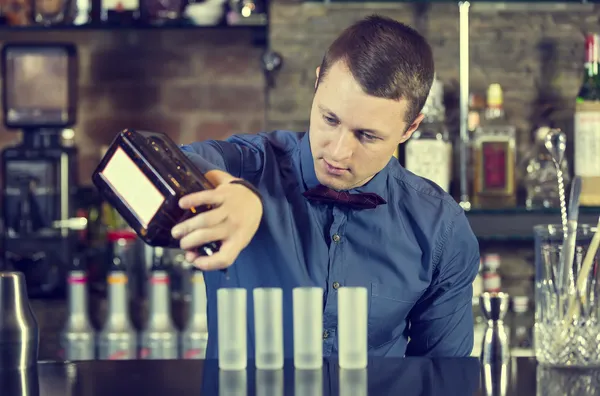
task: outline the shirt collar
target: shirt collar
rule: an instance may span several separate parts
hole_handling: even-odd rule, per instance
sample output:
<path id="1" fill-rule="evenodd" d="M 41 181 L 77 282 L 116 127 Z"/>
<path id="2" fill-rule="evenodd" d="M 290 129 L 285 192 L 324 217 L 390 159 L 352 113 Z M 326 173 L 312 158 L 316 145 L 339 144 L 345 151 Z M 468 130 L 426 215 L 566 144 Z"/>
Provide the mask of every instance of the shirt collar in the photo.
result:
<path id="1" fill-rule="evenodd" d="M 306 190 L 313 188 L 320 184 L 317 178 L 314 167 L 314 162 L 310 145 L 309 132 L 306 132 L 301 138 L 299 149 L 299 156 L 301 172 L 304 184 Z M 362 186 L 349 190 L 351 193 L 354 192 L 364 193 L 368 192 L 377 194 L 387 200 L 387 181 L 391 164 L 394 159 L 396 158 L 392 157 L 386 166 L 372 178 L 369 182 Z"/>

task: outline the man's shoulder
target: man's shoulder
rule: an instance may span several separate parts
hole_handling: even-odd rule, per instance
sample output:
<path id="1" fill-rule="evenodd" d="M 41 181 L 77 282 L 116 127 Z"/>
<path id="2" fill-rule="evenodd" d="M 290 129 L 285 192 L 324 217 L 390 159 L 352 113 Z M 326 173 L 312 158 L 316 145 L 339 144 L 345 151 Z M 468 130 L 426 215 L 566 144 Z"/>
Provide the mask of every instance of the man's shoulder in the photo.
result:
<path id="1" fill-rule="evenodd" d="M 297 148 L 300 141 L 305 134 L 305 132 L 297 132 L 286 130 L 273 130 L 273 131 L 254 133 L 245 133 L 232 135 L 224 140 L 230 143 L 238 144 L 246 146 L 253 146 L 259 149 L 272 149 L 279 152 L 292 152 Z"/>
<path id="2" fill-rule="evenodd" d="M 423 210 L 429 209 L 436 212 L 439 216 L 441 209 L 441 213 L 453 218 L 465 212 L 450 194 L 434 182 L 425 178 L 419 176 L 402 167 L 399 163 L 393 163 L 390 167 L 390 175 L 392 179 L 392 186 L 402 191 L 400 204 L 404 206 L 419 207 Z"/>

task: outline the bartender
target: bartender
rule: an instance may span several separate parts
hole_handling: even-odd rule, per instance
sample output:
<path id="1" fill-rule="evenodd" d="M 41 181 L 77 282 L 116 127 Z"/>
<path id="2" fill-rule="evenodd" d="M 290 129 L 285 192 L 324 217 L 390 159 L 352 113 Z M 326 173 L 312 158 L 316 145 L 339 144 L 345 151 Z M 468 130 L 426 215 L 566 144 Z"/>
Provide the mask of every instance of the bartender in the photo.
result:
<path id="1" fill-rule="evenodd" d="M 310 124 L 307 132 L 275 131 L 266 133 L 234 135 L 223 141 L 210 140 L 183 146 L 183 150 L 217 187 L 213 190 L 190 194 L 180 199 L 180 207 L 188 208 L 211 203 L 215 208 L 184 221 L 171 229 L 190 263 L 205 271 L 208 305 L 209 338 L 206 358 L 217 358 L 217 289 L 223 287 L 242 287 L 250 291 L 258 287 L 280 287 L 284 293 L 284 347 L 286 357 L 293 357 L 292 288 L 300 286 L 318 286 L 324 289 L 323 314 L 323 351 L 325 356 L 337 353 L 337 291 L 344 286 L 367 287 L 369 298 L 368 329 L 368 353 L 377 356 L 469 356 L 473 347 L 472 283 L 480 266 L 478 242 L 461 207 L 439 186 L 404 169 L 393 156 L 398 145 L 407 141 L 423 119 L 421 112 L 434 79 L 434 64 L 431 48 L 424 38 L 410 27 L 386 17 L 370 16 L 351 25 L 331 44 L 316 72 L 315 91 L 310 112 Z M 193 252 L 194 248 L 215 240 L 223 241 L 220 252 L 210 257 L 200 257 Z M 254 332 L 252 304 L 248 304 L 249 357 L 254 356 Z M 227 275 L 215 269 L 228 269 Z"/>

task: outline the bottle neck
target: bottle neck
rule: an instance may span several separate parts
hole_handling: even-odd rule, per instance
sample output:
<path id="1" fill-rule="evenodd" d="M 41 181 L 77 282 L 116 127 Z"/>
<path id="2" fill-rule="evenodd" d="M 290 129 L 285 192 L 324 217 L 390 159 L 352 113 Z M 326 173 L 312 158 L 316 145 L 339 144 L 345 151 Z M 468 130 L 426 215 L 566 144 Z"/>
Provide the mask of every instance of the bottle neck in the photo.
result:
<path id="1" fill-rule="evenodd" d="M 195 324 L 192 326 L 197 327 L 206 328 L 207 319 L 206 315 L 207 305 L 206 288 L 202 272 L 198 271 L 193 271 L 191 278 L 191 295 L 190 318 L 190 323 Z"/>
<path id="2" fill-rule="evenodd" d="M 170 317 L 170 307 L 169 284 L 169 277 L 166 271 L 152 271 L 150 279 L 150 320 L 157 317 Z"/>
<path id="3" fill-rule="evenodd" d="M 116 271 L 110 273 L 108 277 L 108 321 L 127 320 L 128 309 L 127 288 L 127 283 L 128 279 L 126 273 Z"/>
<path id="4" fill-rule="evenodd" d="M 82 317 L 86 315 L 87 309 L 87 278 L 84 271 L 70 271 L 68 278 L 69 313 L 70 317 Z"/>
<path id="5" fill-rule="evenodd" d="M 599 63 L 600 59 L 598 34 L 589 34 L 586 38 L 586 45 L 585 43 L 586 51 L 584 67 L 585 71 L 587 77 L 594 77 L 598 76 L 599 72 Z"/>

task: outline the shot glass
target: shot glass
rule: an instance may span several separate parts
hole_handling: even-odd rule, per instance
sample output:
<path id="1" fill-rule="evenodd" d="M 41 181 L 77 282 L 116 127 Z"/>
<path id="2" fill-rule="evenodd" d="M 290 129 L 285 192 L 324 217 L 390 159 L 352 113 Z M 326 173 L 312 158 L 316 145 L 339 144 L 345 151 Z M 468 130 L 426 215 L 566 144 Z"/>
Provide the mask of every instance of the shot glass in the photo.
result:
<path id="1" fill-rule="evenodd" d="M 217 291 L 218 338 L 218 348 L 219 368 L 223 370 L 242 370 L 247 368 L 247 293 L 245 289 L 241 288 L 222 288 Z"/>
<path id="2" fill-rule="evenodd" d="M 293 289 L 293 329 L 294 351 L 294 365 L 296 369 L 303 369 L 308 370 L 322 368 L 323 362 L 323 357 L 322 346 L 323 340 L 322 336 L 323 330 L 323 289 L 316 287 L 299 287 Z"/>
<path id="3" fill-rule="evenodd" d="M 367 319 L 368 300 L 367 289 L 363 287 L 343 287 L 338 290 L 338 330 L 339 364 L 340 368 L 351 369 L 361 369 L 367 367 L 367 328 L 368 324 Z"/>
<path id="4" fill-rule="evenodd" d="M 294 370 L 294 396 L 323 396 L 323 370 L 321 369 L 306 370 L 298 369 Z"/>
<path id="5" fill-rule="evenodd" d="M 282 396 L 285 394 L 284 389 L 284 380 L 283 369 L 277 369 L 273 370 L 271 369 L 265 370 L 261 369 L 257 369 L 255 373 L 256 389 L 255 396 Z"/>
<path id="6" fill-rule="evenodd" d="M 244 368 L 244 370 L 219 370 L 219 396 L 248 396 L 248 385 L 247 372 Z"/>
<path id="7" fill-rule="evenodd" d="M 284 364 L 283 341 L 283 321 L 282 298 L 282 289 L 278 288 L 257 288 L 253 290 L 254 310 L 255 342 L 255 365 L 257 369 L 261 369 L 270 370 L 283 368 Z"/>

